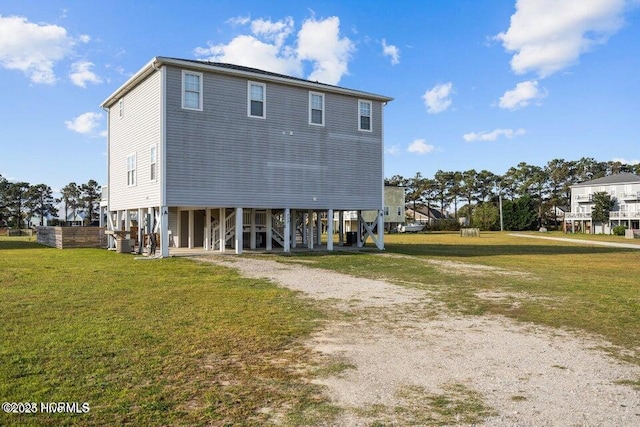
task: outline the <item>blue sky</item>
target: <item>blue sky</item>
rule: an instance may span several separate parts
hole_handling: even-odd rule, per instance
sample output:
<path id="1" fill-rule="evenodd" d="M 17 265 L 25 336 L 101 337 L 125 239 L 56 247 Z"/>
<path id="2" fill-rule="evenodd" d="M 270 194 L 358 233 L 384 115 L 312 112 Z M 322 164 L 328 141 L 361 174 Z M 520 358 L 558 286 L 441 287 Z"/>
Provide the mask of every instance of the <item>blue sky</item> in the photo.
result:
<path id="1" fill-rule="evenodd" d="M 499 175 L 521 162 L 542 166 L 552 159 L 576 160 L 583 156 L 636 164 L 640 158 L 640 0 L 384 1 L 236 1 L 230 2 L 196 1 L 174 2 L 113 0 L 108 2 L 3 0 L 0 6 L 0 174 L 7 179 L 48 184 L 56 190 L 72 181 L 82 183 L 92 179 L 106 183 L 106 114 L 98 105 L 155 55 L 232 62 L 394 97 L 385 108 L 385 176 L 422 174 L 430 178 L 438 170 L 487 169 Z"/>

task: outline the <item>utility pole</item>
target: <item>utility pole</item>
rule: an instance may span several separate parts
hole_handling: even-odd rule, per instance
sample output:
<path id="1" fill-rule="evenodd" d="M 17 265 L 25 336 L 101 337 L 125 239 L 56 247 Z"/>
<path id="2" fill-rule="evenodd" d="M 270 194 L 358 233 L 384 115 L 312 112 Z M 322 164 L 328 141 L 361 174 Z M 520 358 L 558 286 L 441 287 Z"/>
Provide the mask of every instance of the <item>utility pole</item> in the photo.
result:
<path id="1" fill-rule="evenodd" d="M 500 230 L 503 231 L 504 231 L 503 215 L 502 196 L 501 192 L 501 188 L 499 188 L 499 203 L 500 223 Z"/>

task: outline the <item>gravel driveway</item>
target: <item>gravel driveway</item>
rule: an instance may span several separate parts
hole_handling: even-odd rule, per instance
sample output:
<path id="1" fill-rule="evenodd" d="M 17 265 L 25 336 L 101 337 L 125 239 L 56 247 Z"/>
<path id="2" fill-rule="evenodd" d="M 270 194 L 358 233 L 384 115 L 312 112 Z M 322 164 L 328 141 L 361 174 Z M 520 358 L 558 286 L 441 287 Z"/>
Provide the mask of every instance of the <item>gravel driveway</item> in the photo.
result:
<path id="1" fill-rule="evenodd" d="M 346 410 L 335 425 L 348 426 L 369 425 L 376 421 L 396 425 L 418 425 L 445 421 L 451 424 L 465 424 L 465 417 L 449 419 L 429 415 L 429 405 L 449 398 L 449 405 L 481 402 L 484 419 L 477 425 L 498 426 L 640 426 L 640 391 L 619 381 L 637 381 L 640 377 L 640 367 L 613 359 L 599 349 L 608 344 L 591 337 L 579 337 L 559 330 L 528 324 L 516 323 L 504 317 L 488 316 L 455 317 L 438 308 L 426 293 L 379 281 L 359 278 L 297 264 L 285 264 L 265 259 L 213 256 L 205 259 L 218 264 L 238 269 L 243 276 L 269 279 L 282 286 L 301 292 L 338 314 L 307 343 L 313 349 L 350 367 L 332 376 L 313 381 L 326 386 L 332 401 Z"/>

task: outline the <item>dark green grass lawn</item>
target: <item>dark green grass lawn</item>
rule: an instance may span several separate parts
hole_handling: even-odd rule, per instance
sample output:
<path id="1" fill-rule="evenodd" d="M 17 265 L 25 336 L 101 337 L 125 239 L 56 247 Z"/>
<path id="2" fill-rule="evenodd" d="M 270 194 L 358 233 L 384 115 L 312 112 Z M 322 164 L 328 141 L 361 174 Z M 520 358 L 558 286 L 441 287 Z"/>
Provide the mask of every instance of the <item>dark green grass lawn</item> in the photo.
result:
<path id="1" fill-rule="evenodd" d="M 299 342 L 315 327 L 319 314 L 290 292 L 263 281 L 241 278 L 231 270 L 185 259 L 143 260 L 102 250 L 86 249 L 61 250 L 43 247 L 20 239 L 2 239 L 0 243 L 0 393 L 1 402 L 87 402 L 91 410 L 85 414 L 47 414 L 21 415 L 0 413 L 0 425 L 223 425 L 228 424 L 259 425 L 279 417 L 281 421 L 300 419 L 305 412 L 322 410 L 325 399 L 294 367 L 306 361 L 308 355 Z"/>

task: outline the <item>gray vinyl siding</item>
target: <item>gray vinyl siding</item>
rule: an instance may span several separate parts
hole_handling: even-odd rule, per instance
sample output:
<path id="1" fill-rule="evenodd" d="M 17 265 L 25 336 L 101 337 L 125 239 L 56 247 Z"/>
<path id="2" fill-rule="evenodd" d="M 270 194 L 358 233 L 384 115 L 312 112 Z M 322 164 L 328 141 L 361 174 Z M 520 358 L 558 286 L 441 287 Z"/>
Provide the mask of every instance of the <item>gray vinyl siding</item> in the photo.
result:
<path id="1" fill-rule="evenodd" d="M 155 72 L 124 96 L 124 112 L 123 117 L 119 117 L 119 107 L 117 101 L 109 110 L 109 174 L 108 178 L 109 198 L 109 210 L 116 210 L 144 208 L 160 205 L 161 159 L 161 72 Z M 136 153 L 136 186 L 127 186 L 127 156 Z M 155 181 L 150 180 L 151 157 L 150 152 L 152 144 L 156 145 L 157 158 L 156 171 L 157 177 Z"/>
<path id="2" fill-rule="evenodd" d="M 181 109 L 181 68 L 167 66 L 166 93 L 167 204 L 171 206 L 285 207 L 302 209 L 321 208 L 346 209 L 379 209 L 382 205 L 382 104 L 378 101 L 372 102 L 372 132 L 358 131 L 358 98 L 325 92 L 325 126 L 310 125 L 308 115 L 309 91 L 303 88 L 266 82 L 266 119 L 247 117 L 247 79 L 205 72 L 203 78 L 203 112 Z"/>

